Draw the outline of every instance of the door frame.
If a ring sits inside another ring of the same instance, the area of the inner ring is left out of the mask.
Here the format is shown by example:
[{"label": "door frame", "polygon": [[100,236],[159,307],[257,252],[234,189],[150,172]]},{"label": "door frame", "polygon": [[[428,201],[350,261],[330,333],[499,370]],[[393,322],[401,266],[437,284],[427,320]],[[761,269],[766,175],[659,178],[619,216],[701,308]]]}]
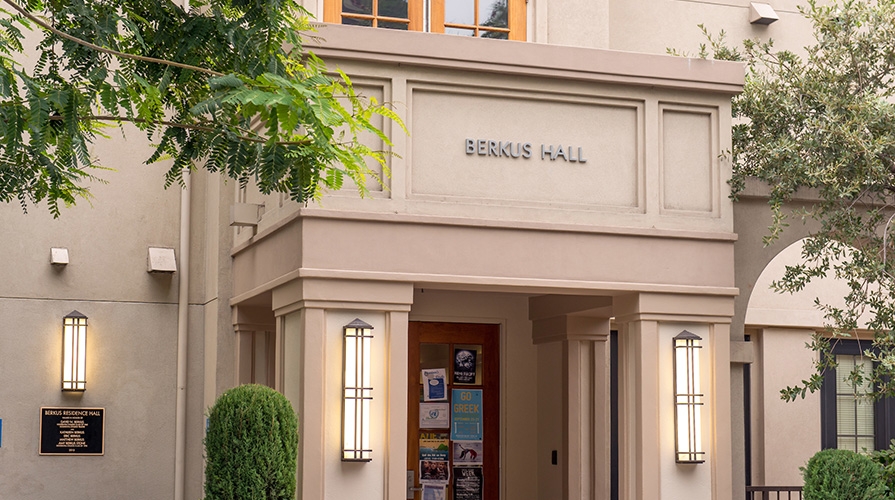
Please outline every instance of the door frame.
[{"label": "door frame", "polygon": [[[498,409],[496,413],[488,415],[489,419],[495,421],[493,425],[497,428],[498,438],[495,447],[497,451],[492,453],[497,456],[493,465],[496,469],[497,481],[486,483],[483,497],[492,500],[488,495],[496,494],[498,499],[503,498],[505,488],[504,459],[500,452],[505,446],[505,385],[504,381],[505,371],[505,341],[506,323],[505,319],[487,318],[463,318],[438,316],[440,317],[413,317],[408,319],[407,352],[406,351],[408,364],[413,350],[419,357],[418,342],[411,346],[410,331],[415,323],[451,325],[462,327],[462,325],[481,326],[487,326],[496,328],[496,348],[498,359],[497,366],[493,366],[487,371],[496,375],[498,381],[496,386],[497,392]],[[418,405],[415,412],[409,406],[406,411],[407,423],[405,448],[408,452],[407,461],[408,471],[411,463],[409,436],[411,419],[418,419]],[[409,364],[406,380],[408,390],[406,400],[409,404],[411,400],[411,394],[416,394],[419,390],[418,382],[411,377]],[[419,479],[415,474],[414,486],[418,485]],[[450,482],[453,483],[453,470],[452,474]],[[418,424],[414,427],[418,429]]]}]

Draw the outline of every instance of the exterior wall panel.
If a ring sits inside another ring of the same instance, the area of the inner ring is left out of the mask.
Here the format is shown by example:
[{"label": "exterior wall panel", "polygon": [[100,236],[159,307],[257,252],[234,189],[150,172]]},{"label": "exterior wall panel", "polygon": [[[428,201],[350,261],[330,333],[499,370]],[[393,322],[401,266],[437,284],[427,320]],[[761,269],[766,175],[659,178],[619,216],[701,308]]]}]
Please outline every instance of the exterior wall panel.
[{"label": "exterior wall panel", "polygon": [[714,109],[690,109],[666,105],[660,105],[662,138],[661,151],[661,199],[662,208],[665,213],[679,213],[683,215],[718,217],[720,213],[719,203],[724,185],[720,181],[718,161],[717,117]]},{"label": "exterior wall panel", "polygon": [[644,175],[642,135],[643,104],[574,94],[546,94],[523,91],[510,98],[506,90],[479,88],[432,89],[414,85],[411,96],[413,110],[411,184],[412,198],[480,205],[497,204],[525,207],[539,206],[552,209],[575,208],[590,210],[643,212],[644,208],[642,197]]}]

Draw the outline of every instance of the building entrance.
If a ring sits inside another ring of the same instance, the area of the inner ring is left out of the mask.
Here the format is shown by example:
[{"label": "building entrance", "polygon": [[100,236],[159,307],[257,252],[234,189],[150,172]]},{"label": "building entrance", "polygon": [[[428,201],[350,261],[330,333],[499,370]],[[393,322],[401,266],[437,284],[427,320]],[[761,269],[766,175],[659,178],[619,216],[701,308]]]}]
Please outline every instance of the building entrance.
[{"label": "building entrance", "polygon": [[499,498],[500,387],[499,341],[500,325],[426,322],[409,322],[408,429],[407,441],[408,457],[408,498],[419,500],[442,498],[449,500],[495,500]]}]

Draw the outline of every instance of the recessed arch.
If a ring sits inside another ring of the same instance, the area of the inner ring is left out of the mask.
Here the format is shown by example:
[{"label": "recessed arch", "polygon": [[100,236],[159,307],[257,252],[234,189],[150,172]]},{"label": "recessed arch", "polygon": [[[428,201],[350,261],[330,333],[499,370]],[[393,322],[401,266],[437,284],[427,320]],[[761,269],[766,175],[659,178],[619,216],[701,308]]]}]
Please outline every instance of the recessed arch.
[{"label": "recessed arch", "polygon": [[823,312],[815,305],[815,298],[826,304],[842,305],[844,296],[849,292],[846,282],[830,277],[812,280],[805,288],[795,293],[780,293],[771,288],[772,283],[784,276],[785,267],[802,263],[802,249],[806,239],[802,238],[784,248],[765,266],[755,283],[748,301],[745,320],[746,326],[769,326],[794,327],[818,329],[824,326]]}]

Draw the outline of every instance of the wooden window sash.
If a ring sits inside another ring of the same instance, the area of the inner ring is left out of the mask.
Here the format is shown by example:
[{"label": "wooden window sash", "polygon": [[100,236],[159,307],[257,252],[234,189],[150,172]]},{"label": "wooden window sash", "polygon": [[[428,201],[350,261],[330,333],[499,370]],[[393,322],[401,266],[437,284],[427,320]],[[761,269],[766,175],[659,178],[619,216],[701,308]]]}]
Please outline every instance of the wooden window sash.
[{"label": "wooden window sash", "polygon": [[[430,0],[430,32],[444,33],[446,26],[452,28],[473,30],[477,38],[484,31],[501,32],[508,33],[508,39],[522,41],[526,40],[526,5],[525,0],[508,0],[508,28],[492,28],[488,27],[445,23],[444,16],[444,10],[445,0]],[[423,0],[408,0],[408,16],[409,20],[375,15],[365,15],[353,14],[344,16],[355,19],[368,19],[374,21],[374,26],[378,21],[389,22],[406,22],[410,31],[423,31]],[[324,22],[341,24],[343,19],[342,10],[342,0],[326,0],[324,7]]]},{"label": "wooden window sash", "polygon": [[400,23],[407,24],[410,31],[422,31],[423,25],[423,8],[421,0],[410,0],[408,3],[408,18],[397,18],[378,15],[378,2],[374,3],[373,14],[345,14],[343,17],[342,8],[342,0],[327,0],[324,5],[324,21],[329,23],[342,24],[343,18],[369,20],[373,22],[374,28],[379,22]]},{"label": "wooden window sash", "polygon": [[[526,40],[526,4],[525,0],[508,0],[508,28],[498,28],[486,27],[480,24],[476,25],[469,25],[454,23],[446,23],[444,17],[444,10],[445,0],[431,0],[431,30],[434,32],[444,33],[445,27],[452,28],[473,30],[476,37],[479,37],[482,31],[503,32],[509,34],[507,39],[522,41]],[[478,6],[476,2],[475,8],[478,12]]]}]

